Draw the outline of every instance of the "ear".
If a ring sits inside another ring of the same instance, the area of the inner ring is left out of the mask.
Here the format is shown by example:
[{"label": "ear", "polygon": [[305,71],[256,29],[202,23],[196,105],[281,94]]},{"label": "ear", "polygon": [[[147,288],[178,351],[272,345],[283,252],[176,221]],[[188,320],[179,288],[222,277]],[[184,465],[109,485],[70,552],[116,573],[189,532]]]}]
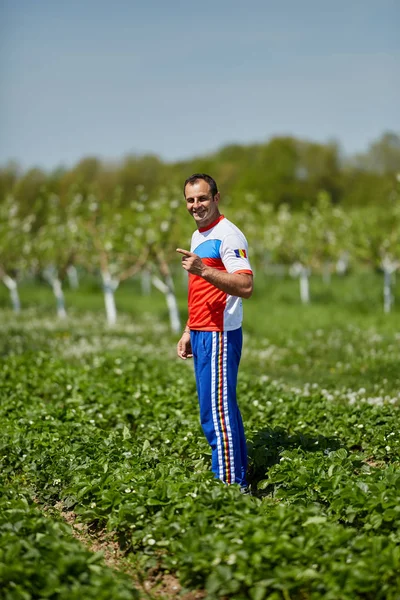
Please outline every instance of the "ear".
[{"label": "ear", "polygon": [[218,204],[220,200],[220,192],[216,192],[218,193],[214,196],[214,200],[216,204]]}]

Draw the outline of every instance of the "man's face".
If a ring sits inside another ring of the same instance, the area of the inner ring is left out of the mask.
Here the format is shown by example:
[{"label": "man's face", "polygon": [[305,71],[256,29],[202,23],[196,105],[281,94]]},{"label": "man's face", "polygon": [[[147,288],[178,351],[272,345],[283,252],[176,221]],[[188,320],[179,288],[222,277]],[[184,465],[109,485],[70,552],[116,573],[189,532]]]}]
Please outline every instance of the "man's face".
[{"label": "man's face", "polygon": [[204,180],[200,179],[192,184],[187,184],[185,188],[185,194],[187,209],[194,219],[198,228],[208,227],[212,223],[219,217],[220,213],[219,214],[218,204],[220,196],[218,192],[213,198],[209,184]]}]

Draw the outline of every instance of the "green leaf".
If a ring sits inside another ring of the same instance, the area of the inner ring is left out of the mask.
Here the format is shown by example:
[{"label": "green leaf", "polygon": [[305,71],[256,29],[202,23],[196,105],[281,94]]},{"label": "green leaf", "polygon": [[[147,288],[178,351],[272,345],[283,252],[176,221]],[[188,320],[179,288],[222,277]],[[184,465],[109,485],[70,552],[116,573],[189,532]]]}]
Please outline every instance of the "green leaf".
[{"label": "green leaf", "polygon": [[123,428],[123,439],[124,441],[131,438],[131,434],[127,426],[125,425]]},{"label": "green leaf", "polygon": [[323,516],[313,516],[309,518],[303,523],[303,527],[314,524],[321,524],[326,522],[327,521],[327,517]]},{"label": "green leaf", "polygon": [[251,600],[264,600],[264,599],[266,595],[266,591],[265,587],[257,585],[256,585],[249,590],[249,592]]},{"label": "green leaf", "polygon": [[369,519],[369,521],[373,529],[378,529],[382,524],[382,516],[378,514],[373,514]]},{"label": "green leaf", "polygon": [[344,460],[347,456],[348,454],[345,448],[340,448],[335,452],[335,456],[341,460]]},{"label": "green leaf", "polygon": [[259,481],[257,485],[257,489],[263,490],[267,488],[270,484],[271,483],[268,479],[264,479],[260,481]]}]

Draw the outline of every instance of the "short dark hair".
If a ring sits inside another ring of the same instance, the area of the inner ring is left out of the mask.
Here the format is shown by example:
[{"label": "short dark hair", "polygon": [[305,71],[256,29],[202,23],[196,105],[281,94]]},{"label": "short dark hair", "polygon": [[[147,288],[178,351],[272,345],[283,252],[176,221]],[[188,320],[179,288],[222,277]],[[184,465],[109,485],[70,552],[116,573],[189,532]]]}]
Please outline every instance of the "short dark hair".
[{"label": "short dark hair", "polygon": [[185,196],[185,189],[187,184],[192,184],[198,181],[199,180],[203,180],[207,182],[208,183],[213,197],[218,193],[218,189],[217,185],[215,181],[210,175],[203,173],[195,173],[186,179],[183,190]]}]

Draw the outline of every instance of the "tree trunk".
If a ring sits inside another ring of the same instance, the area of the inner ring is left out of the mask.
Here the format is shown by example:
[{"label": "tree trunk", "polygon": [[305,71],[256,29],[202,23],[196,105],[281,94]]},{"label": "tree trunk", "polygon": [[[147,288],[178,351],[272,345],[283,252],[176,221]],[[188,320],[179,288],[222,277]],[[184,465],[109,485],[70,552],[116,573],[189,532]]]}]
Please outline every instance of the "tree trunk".
[{"label": "tree trunk", "polygon": [[394,277],[396,271],[400,265],[398,261],[393,260],[390,256],[384,256],[381,262],[381,264],[384,274],[384,287],[383,291],[384,305],[384,313],[389,313],[390,312],[394,302],[394,297],[392,293],[392,285]]},{"label": "tree trunk", "polygon": [[142,295],[147,296],[151,295],[151,277],[150,272],[146,269],[141,272],[141,287]]},{"label": "tree trunk", "polygon": [[162,250],[156,254],[158,268],[163,280],[156,276],[152,276],[152,284],[165,295],[169,313],[170,323],[171,329],[173,333],[177,333],[181,330],[181,325],[178,306],[174,290],[174,285],[168,264],[165,259]]},{"label": "tree trunk", "polygon": [[152,282],[155,287],[165,295],[168,308],[169,312],[170,323],[171,329],[173,333],[177,333],[181,330],[181,325],[177,301],[174,291],[172,278],[169,276],[165,276],[165,282],[156,276],[152,276]]},{"label": "tree trunk", "polygon": [[107,271],[102,272],[103,289],[105,305],[107,320],[108,325],[112,326],[116,323],[117,319],[117,313],[114,293],[118,286],[118,282],[115,280],[113,280],[109,272]]},{"label": "tree trunk", "polygon": [[69,282],[70,288],[75,290],[79,288],[79,280],[77,270],[75,266],[74,265],[70,265],[67,269],[68,280]]},{"label": "tree trunk", "polygon": [[178,333],[181,329],[181,325],[178,306],[174,290],[174,286],[172,278],[169,274],[166,278],[166,282],[168,289],[168,291],[166,295],[166,299],[170,317],[171,328],[174,333]]},{"label": "tree trunk", "polygon": [[57,314],[58,318],[62,319],[66,318],[67,315],[65,307],[64,295],[62,289],[62,285],[61,281],[57,278],[52,278],[51,283],[52,289],[56,299],[57,310]]},{"label": "tree trunk", "polygon": [[9,276],[10,275],[5,274],[2,278],[3,281],[10,293],[10,296],[13,309],[15,313],[19,313],[21,309],[20,299],[19,297],[17,283],[14,279]]},{"label": "tree trunk", "polygon": [[349,257],[348,252],[342,252],[341,256],[339,258],[336,263],[336,270],[337,274],[342,275],[342,276],[346,274],[348,270],[349,264]]},{"label": "tree trunk", "polygon": [[388,314],[391,310],[393,303],[393,297],[391,289],[392,277],[392,271],[384,267],[384,288],[383,292],[384,300],[384,312]]},{"label": "tree trunk", "polygon": [[303,267],[300,273],[300,293],[301,301],[303,304],[307,304],[310,302],[309,281],[309,271],[307,268]]},{"label": "tree trunk", "polygon": [[182,278],[182,282],[186,289],[187,288],[188,288],[189,279],[188,272],[183,269],[181,269]]}]

